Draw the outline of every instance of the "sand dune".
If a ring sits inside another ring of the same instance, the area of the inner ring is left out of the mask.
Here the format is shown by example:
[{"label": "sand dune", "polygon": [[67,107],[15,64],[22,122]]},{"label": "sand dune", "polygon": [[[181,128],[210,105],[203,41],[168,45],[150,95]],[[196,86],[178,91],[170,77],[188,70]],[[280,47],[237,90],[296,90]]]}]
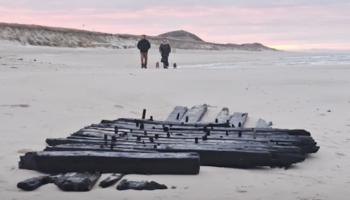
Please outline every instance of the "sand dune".
[{"label": "sand dune", "polygon": [[[117,49],[124,49],[135,48],[140,36],[123,34],[112,34],[71,29],[48,27],[32,25],[10,24],[0,23],[0,40],[7,41],[13,41],[18,42],[23,45],[48,46],[61,47],[101,47]],[[239,45],[235,44],[218,44],[201,41],[193,41],[178,39],[171,37],[170,36],[169,41],[173,48],[181,49],[212,50],[233,50],[256,51],[275,51],[275,49],[270,48],[258,43],[246,44]],[[162,36],[154,36],[156,37],[149,36],[148,38],[151,43],[158,46],[163,38]]]}]

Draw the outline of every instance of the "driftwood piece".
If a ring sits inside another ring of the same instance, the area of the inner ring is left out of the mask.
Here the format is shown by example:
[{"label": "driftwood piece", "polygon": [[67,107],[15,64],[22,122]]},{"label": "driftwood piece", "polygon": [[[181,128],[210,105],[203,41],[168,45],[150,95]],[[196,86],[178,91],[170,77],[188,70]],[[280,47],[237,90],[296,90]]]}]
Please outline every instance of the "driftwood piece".
[{"label": "driftwood piece", "polygon": [[237,128],[243,127],[245,122],[246,122],[248,115],[248,113],[245,113],[235,112],[232,116],[229,122],[230,122],[230,124],[234,127],[239,127]]},{"label": "driftwood piece", "polygon": [[113,174],[102,181],[100,182],[99,186],[103,188],[105,188],[109,187],[113,185],[119,181],[124,177],[124,174],[119,174],[119,173],[117,174]]},{"label": "driftwood piece", "polygon": [[35,190],[43,185],[54,182],[50,176],[38,176],[40,177],[36,177],[28,179],[24,181],[19,182],[17,185],[18,188],[23,190],[26,191],[31,191]]},{"label": "driftwood piece", "polygon": [[186,113],[188,109],[187,107],[177,106],[176,106],[165,121],[174,122],[179,122],[185,114]]},{"label": "driftwood piece", "polygon": [[153,181],[147,182],[149,181],[128,181],[127,179],[123,179],[118,185],[116,189],[119,190],[130,190],[128,189],[137,190],[153,190],[164,189],[168,189],[167,186],[158,183]]},{"label": "driftwood piece", "polygon": [[215,120],[216,123],[225,123],[230,120],[232,116],[229,115],[229,109],[227,108],[222,108],[222,109],[217,116]]},{"label": "driftwood piece", "polygon": [[66,191],[82,191],[80,192],[86,191],[90,191],[96,183],[101,176],[101,174],[99,173],[77,173],[73,174],[67,174],[58,178],[55,182],[55,186],[56,184],[61,190]]},{"label": "driftwood piece", "polygon": [[265,120],[261,119],[259,119],[257,123],[256,128],[270,128],[272,126],[272,122],[266,122]]},{"label": "driftwood piece", "polygon": [[29,169],[49,173],[87,172],[114,173],[118,173],[149,174],[198,174],[200,169],[200,164],[199,155],[196,153],[149,153],[127,152],[112,152],[76,151],[46,151],[42,152],[30,152],[20,157],[19,167],[22,169]]},{"label": "driftwood piece", "polygon": [[187,123],[196,123],[200,121],[207,111],[207,106],[205,103],[204,105],[196,106],[195,106],[188,110],[180,121],[180,122]]}]

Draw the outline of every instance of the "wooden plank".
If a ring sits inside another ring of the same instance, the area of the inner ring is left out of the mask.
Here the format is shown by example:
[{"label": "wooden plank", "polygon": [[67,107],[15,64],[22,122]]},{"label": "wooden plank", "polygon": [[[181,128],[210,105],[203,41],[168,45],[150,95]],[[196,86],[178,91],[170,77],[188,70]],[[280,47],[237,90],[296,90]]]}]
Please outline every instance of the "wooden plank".
[{"label": "wooden plank", "polygon": [[105,152],[83,151],[45,151],[43,152],[30,152],[21,157],[19,165],[20,169],[28,169],[40,171],[46,173],[57,173],[80,172],[91,172],[112,173],[135,174],[199,174],[200,164],[199,155],[196,153],[158,153],[118,152]]},{"label": "wooden plank", "polygon": [[243,127],[245,122],[246,122],[248,115],[248,113],[235,112],[232,116],[229,122],[230,122],[230,123],[233,127],[237,127],[238,128]]},{"label": "wooden plank", "polygon": [[[120,121],[136,123],[150,124],[171,126],[190,127],[227,127],[227,123],[197,123],[205,113],[204,110],[207,110],[203,108],[202,110],[197,109],[197,113],[187,111],[185,115],[181,120],[185,120],[182,122],[183,121],[177,122],[168,122],[164,121],[148,120],[141,119],[121,118],[117,120],[119,121],[113,121],[105,120],[104,119],[102,123],[108,125],[111,127],[117,126],[114,124]],[[189,123],[185,123],[187,114],[189,117]],[[192,118],[189,116],[193,116]]]},{"label": "wooden plank", "polygon": [[130,190],[128,189],[135,190],[149,190],[147,191],[154,190],[161,190],[168,189],[167,186],[158,183],[153,181],[147,182],[149,181],[129,181],[126,179],[125,179],[121,181],[116,188],[116,189],[121,191],[126,190]]},{"label": "wooden plank", "polygon": [[272,122],[267,122],[264,120],[260,118],[257,123],[256,128],[270,128],[272,126]]},{"label": "wooden plank", "polygon": [[67,174],[58,178],[59,179],[54,182],[61,190],[66,191],[78,191],[83,192],[90,191],[96,183],[101,176],[101,174],[99,173],[89,173],[83,172],[81,173]]},{"label": "wooden plank", "polygon": [[[157,139],[153,141],[150,141],[149,138],[141,138],[141,142],[134,139],[133,141],[118,141],[115,145],[118,149],[122,149],[124,150],[129,149],[133,149],[133,151],[138,151],[135,149],[141,146],[152,148],[146,151],[148,151],[171,147],[176,148],[176,146],[182,146],[187,145],[189,147],[193,145],[200,146],[207,148],[211,148],[214,150],[218,148],[237,149],[265,149],[271,152],[275,152],[277,151],[280,153],[284,152],[287,153],[294,153],[299,155],[301,152],[300,148],[291,144],[287,145],[277,145],[273,143],[265,142],[266,143],[254,142],[248,142],[226,141],[222,141],[200,140],[177,140]],[[73,143],[61,141],[60,143],[55,143],[55,145],[51,145],[51,147],[59,146],[62,147],[73,147],[76,143],[78,148],[72,148],[77,150],[81,147],[87,147],[83,145],[95,145],[96,148],[101,148],[98,150],[114,150],[115,148],[110,149],[110,144],[101,146],[102,142],[95,141],[95,142],[88,141],[87,143],[79,143],[81,142]],[[47,148],[51,150],[50,151],[63,149]],[[69,151],[72,150],[68,148],[65,150]],[[84,150],[90,150],[85,148]],[[195,151],[194,149],[189,151]],[[82,139],[78,141],[83,141]],[[154,147],[156,144],[156,148]]]},{"label": "wooden plank", "polygon": [[185,114],[186,113],[188,109],[187,107],[177,106],[176,106],[165,121],[172,122],[179,122]]},{"label": "wooden plank", "polygon": [[[226,132],[233,133],[237,133],[241,132],[245,134],[278,134],[282,135],[305,136],[311,136],[311,134],[305,130],[291,129],[279,129],[273,128],[275,129],[267,128],[218,128],[214,127],[212,128],[208,127],[207,129],[191,127],[176,128],[172,127],[168,131],[164,131],[164,129],[150,128],[152,129],[146,128],[141,130],[137,128],[128,127],[124,127],[120,126],[119,131],[120,133],[127,132],[144,132],[144,131],[157,133],[156,132],[162,133],[167,132],[179,133],[194,134],[203,134],[209,131],[214,134],[225,134]],[[86,127],[77,133],[85,132],[94,133],[94,132],[98,133],[113,134],[114,130],[111,128],[89,127]]]},{"label": "wooden plank", "polygon": [[[163,132],[141,131],[134,131],[130,132],[127,132],[127,135],[131,135],[135,137],[138,136],[149,135],[156,138],[156,133],[160,138],[179,139],[193,139],[197,137],[200,138],[205,135],[210,139],[225,140],[249,140],[260,141],[258,140],[267,141],[272,141],[270,140],[276,141],[283,142],[291,141],[296,142],[301,141],[299,142],[314,144],[313,138],[309,136],[297,136],[285,134],[281,133],[282,134],[269,133],[265,132],[261,133],[257,132],[256,133],[252,132],[251,133],[247,132],[239,132],[213,133],[212,131],[199,133]],[[75,133],[71,136],[83,136],[90,137],[88,136],[100,137],[104,137],[104,135],[112,136],[105,133],[101,133],[93,132],[95,133],[85,132],[81,132],[79,133]],[[115,135],[116,137],[123,138],[123,136]]]},{"label": "wooden plank", "polygon": [[119,181],[124,177],[124,174],[115,173],[117,174],[113,174],[102,181],[100,182],[99,186],[103,188],[106,188],[111,186],[115,184]]},{"label": "wooden plank", "polygon": [[[170,126],[171,131],[202,131],[211,130],[219,132],[220,131],[224,132],[228,131],[232,132],[236,131],[237,132],[262,132],[260,133],[267,132],[282,132],[286,133],[290,135],[301,136],[311,136],[310,132],[307,131],[302,129],[282,129],[272,128],[274,129],[268,128],[258,128],[230,127],[226,127],[227,124],[221,123],[216,124],[214,123],[205,123],[187,124],[185,123],[181,125],[183,126],[174,126],[174,123],[170,122],[169,123],[162,121],[158,121],[153,123],[161,123],[165,126]],[[116,125],[119,126],[119,124],[114,124],[109,126],[101,125],[95,125],[87,127],[85,128],[90,129],[94,129],[92,128],[101,129],[106,129],[106,130],[110,129]],[[132,126],[126,126],[120,125],[121,130],[122,129],[137,130],[140,128],[130,127]],[[158,128],[154,127],[156,128],[147,128],[141,130],[155,130],[153,131],[159,130],[164,132],[164,128]],[[152,122],[145,121],[144,123],[152,123],[154,122]],[[127,119],[130,120],[138,120],[136,119]]]},{"label": "wooden plank", "polygon": [[25,191],[31,191],[35,190],[43,185],[54,182],[53,181],[53,179],[49,176],[38,176],[40,177],[36,177],[32,178],[22,181],[17,184],[17,188],[21,189]]},{"label": "wooden plank", "polygon": [[232,116],[229,115],[229,109],[227,108],[222,108],[222,109],[217,116],[215,120],[216,123],[225,123],[230,120]]},{"label": "wooden plank", "polygon": [[192,108],[188,110],[180,121],[180,122],[189,123],[196,123],[200,121],[207,111],[207,105],[205,104],[203,105],[197,106],[193,106]]},{"label": "wooden plank", "polygon": [[[318,144],[314,141],[312,137],[308,136],[304,136],[282,135],[276,135],[272,133],[270,134],[257,134],[253,133],[248,135],[244,133],[236,132],[238,133],[220,134],[222,135],[217,134],[213,134],[207,135],[207,140],[214,140],[231,141],[229,140],[240,142],[254,142],[271,143],[275,143],[281,145],[286,145],[290,143],[301,148],[303,153],[316,153],[318,150],[320,148],[315,145]],[[182,135],[174,134],[162,133],[158,132],[154,133],[147,132],[147,136],[155,138],[157,133],[159,138],[165,138],[173,140],[177,140],[188,139],[194,140],[196,137],[200,139],[205,135],[203,134],[180,134]],[[128,133],[135,137],[143,137],[144,133],[137,132],[139,133]],[[89,136],[90,133],[74,134],[74,136]],[[103,134],[94,134],[92,135],[96,136],[100,135],[100,138],[103,137]]]},{"label": "wooden plank", "polygon": [[[315,145],[312,141],[309,142],[283,138],[281,139],[263,139],[259,138],[255,139],[244,138],[234,139],[211,138],[208,135],[205,140],[199,137],[195,138],[176,138],[158,137],[158,139],[154,139],[154,136],[148,135],[149,136],[139,135],[134,135],[133,134],[134,138],[119,138],[116,144],[110,141],[98,140],[72,139],[48,139],[47,141],[48,145],[53,146],[68,144],[86,144],[99,145],[101,149],[110,149],[112,144],[115,149],[119,151],[137,151],[132,147],[137,147],[141,145],[146,145],[152,147],[155,145],[190,145],[194,144],[211,148],[215,149],[219,147],[222,148],[254,148],[277,149],[282,151],[285,150],[300,152],[305,153],[313,153]],[[122,149],[122,147],[126,147],[127,145],[130,149]]]},{"label": "wooden plank", "polygon": [[[176,153],[181,152],[197,152],[200,156],[200,161],[202,166],[231,167],[248,168],[260,166],[266,166],[287,167],[293,164],[304,161],[305,157],[299,153],[291,151],[285,150],[274,150],[272,149],[268,150],[263,148],[253,147],[248,146],[247,148],[242,147],[221,147],[217,146],[213,148],[214,147],[199,146],[194,144],[190,145],[186,144],[184,145],[160,145],[155,149],[150,145],[133,145],[133,149],[142,151],[143,150],[152,150],[160,152],[172,152]],[[56,148],[55,151],[59,151],[59,148],[65,149],[68,148],[75,148],[79,149],[79,146],[83,146],[83,148],[90,148],[91,150],[102,151],[98,145],[75,145],[71,144],[69,145],[62,145],[52,148]],[[280,155],[280,159],[274,159],[275,155]],[[131,147],[128,145],[122,145],[121,143],[120,147]],[[114,150],[107,149],[104,151],[112,151]],[[49,152],[51,147],[47,147],[47,149]]]},{"label": "wooden plank", "polygon": [[[211,135],[207,136],[207,140],[219,140],[229,142],[227,141],[244,142],[252,142],[271,143],[275,143],[279,145],[292,145],[297,146],[301,148],[303,153],[316,153],[319,149],[312,137],[308,136],[297,136],[276,132],[270,132],[272,133],[264,132],[256,132],[258,133],[250,132],[238,132],[234,133],[229,132],[223,133],[224,132],[215,133],[210,130],[210,134]],[[173,132],[168,137],[168,133],[161,132],[155,131],[147,131],[147,137],[151,137],[155,138],[157,134],[160,139],[165,138],[172,140],[180,140],[187,139],[194,140],[196,137],[200,139],[204,136],[203,132],[195,133],[177,133]],[[77,134],[73,134],[73,136],[82,137],[88,137],[92,134],[95,136],[103,137],[103,134],[96,133],[87,133],[89,132],[81,133]],[[144,137],[144,132],[135,131],[133,132],[129,132],[128,135],[130,134],[134,137]],[[265,129],[268,130],[275,130],[273,129]],[[208,132],[205,133],[208,134]]]}]

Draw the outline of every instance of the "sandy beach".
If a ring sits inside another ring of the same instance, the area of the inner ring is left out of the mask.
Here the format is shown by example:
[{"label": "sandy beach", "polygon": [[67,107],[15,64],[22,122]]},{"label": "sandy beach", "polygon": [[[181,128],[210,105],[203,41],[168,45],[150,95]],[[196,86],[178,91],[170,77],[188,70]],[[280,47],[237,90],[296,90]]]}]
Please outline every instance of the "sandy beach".
[{"label": "sandy beach", "polygon": [[[62,199],[67,200],[137,199],[191,200],[195,199],[208,200],[240,199],[299,200],[348,200],[350,193],[350,65],[311,65],[275,66],[269,61],[262,66],[238,67],[227,69],[184,68],[164,70],[154,68],[160,57],[156,48],[152,49],[147,70],[141,69],[139,52],[134,49],[120,50],[98,49],[79,49],[22,46],[10,43],[1,43],[0,48],[0,188],[0,200]],[[16,188],[17,182],[36,176],[36,172],[18,169],[19,156],[30,150],[40,151],[44,148],[46,137],[64,137],[87,125],[98,122],[103,119],[115,119],[123,117],[141,117],[142,109],[147,108],[148,116],[153,115],[155,119],[165,119],[175,105],[190,106],[207,103],[211,107],[202,121],[213,121],[215,117],[222,107],[228,107],[230,111],[249,112],[247,126],[253,127],[259,118],[274,122],[274,127],[306,129],[310,132],[321,147],[319,152],[288,170],[280,169],[259,169],[249,170],[202,167],[199,176],[147,176],[129,175],[124,178],[131,180],[152,180],[177,188],[162,191],[142,192],[131,191],[119,192],[113,187],[101,190],[97,185],[89,193],[67,193],[59,191],[55,185],[46,185],[33,192],[23,192]],[[180,65],[208,64],[220,62],[237,62],[270,59],[274,60],[306,55],[305,53],[279,52],[211,51],[178,50],[170,56],[170,63],[176,62]]]}]

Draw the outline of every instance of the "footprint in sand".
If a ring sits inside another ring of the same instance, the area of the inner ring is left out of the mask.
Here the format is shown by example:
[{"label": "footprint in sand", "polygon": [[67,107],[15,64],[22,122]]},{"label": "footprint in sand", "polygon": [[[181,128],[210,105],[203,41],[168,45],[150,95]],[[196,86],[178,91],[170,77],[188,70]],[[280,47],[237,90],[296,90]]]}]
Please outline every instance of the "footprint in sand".
[{"label": "footprint in sand", "polygon": [[27,104],[18,104],[16,105],[0,105],[0,107],[9,107],[13,108],[18,107],[26,108],[31,107]]},{"label": "footprint in sand", "polygon": [[247,193],[247,191],[245,190],[237,189],[235,190],[239,193]]},{"label": "footprint in sand", "polygon": [[119,105],[115,105],[114,108],[121,108],[119,109],[125,108],[123,106]]},{"label": "footprint in sand", "polygon": [[236,191],[239,193],[247,193],[247,190],[241,189],[242,188],[248,188],[245,186],[238,186],[240,187],[236,187]]},{"label": "footprint in sand", "polygon": [[212,108],[219,108],[217,106],[207,105],[207,107]]},{"label": "footprint in sand", "polygon": [[337,156],[342,157],[346,155],[342,153],[336,153]]},{"label": "footprint in sand", "polygon": [[33,152],[33,150],[29,149],[21,149],[17,151],[17,153],[21,153],[22,154],[30,152]]}]

